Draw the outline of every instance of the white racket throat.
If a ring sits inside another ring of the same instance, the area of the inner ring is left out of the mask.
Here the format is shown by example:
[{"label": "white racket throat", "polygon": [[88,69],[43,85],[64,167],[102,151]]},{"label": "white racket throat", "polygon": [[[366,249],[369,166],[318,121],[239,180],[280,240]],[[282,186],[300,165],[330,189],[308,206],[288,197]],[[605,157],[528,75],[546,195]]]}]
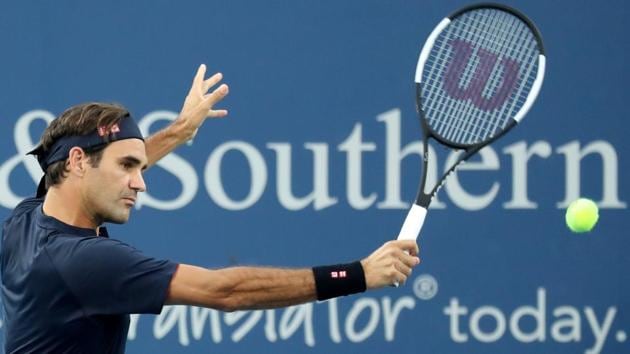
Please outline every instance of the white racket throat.
[{"label": "white racket throat", "polygon": [[414,203],[407,215],[399,234],[397,238],[399,240],[416,240],[421,230],[427,213],[427,209]]}]

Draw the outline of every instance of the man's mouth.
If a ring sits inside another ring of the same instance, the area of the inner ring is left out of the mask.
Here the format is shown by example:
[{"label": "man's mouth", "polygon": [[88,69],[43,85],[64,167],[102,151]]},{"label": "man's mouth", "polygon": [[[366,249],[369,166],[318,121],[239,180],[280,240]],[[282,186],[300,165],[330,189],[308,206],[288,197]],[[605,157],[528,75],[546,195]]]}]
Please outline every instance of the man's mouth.
[{"label": "man's mouth", "polygon": [[123,197],[122,199],[127,202],[128,202],[132,205],[134,205],[136,201],[136,198],[134,197]]}]

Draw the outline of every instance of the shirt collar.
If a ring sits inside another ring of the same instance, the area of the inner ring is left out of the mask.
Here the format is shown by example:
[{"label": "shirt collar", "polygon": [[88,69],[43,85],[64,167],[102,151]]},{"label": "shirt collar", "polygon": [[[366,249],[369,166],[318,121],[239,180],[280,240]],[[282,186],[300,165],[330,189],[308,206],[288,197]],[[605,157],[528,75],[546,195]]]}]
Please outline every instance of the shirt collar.
[{"label": "shirt collar", "polygon": [[109,237],[107,230],[104,226],[99,227],[99,236],[94,229],[86,228],[82,228],[67,224],[53,217],[44,214],[43,209],[43,203],[36,208],[36,212],[38,224],[46,228],[60,231],[61,233],[74,235],[86,237],[91,236]]}]

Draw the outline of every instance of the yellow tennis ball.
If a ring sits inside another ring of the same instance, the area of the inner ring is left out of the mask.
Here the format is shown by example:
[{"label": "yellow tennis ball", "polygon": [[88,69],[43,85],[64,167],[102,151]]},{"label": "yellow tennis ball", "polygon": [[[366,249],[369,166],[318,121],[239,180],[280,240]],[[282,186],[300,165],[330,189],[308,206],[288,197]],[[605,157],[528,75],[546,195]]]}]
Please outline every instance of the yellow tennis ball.
[{"label": "yellow tennis ball", "polygon": [[571,231],[578,233],[589,232],[597,223],[599,216],[597,205],[591,199],[581,198],[572,202],[566,210],[565,220],[568,227]]}]

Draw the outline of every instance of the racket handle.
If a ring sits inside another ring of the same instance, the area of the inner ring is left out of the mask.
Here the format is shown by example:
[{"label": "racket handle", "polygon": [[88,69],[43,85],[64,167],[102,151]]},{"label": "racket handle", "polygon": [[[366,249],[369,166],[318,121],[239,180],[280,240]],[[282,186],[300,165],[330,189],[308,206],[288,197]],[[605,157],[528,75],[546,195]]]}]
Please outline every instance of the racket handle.
[{"label": "racket handle", "polygon": [[[417,240],[417,238],[423,225],[426,215],[427,209],[414,203],[409,211],[399,234],[397,238],[399,240]],[[399,287],[399,282],[395,281],[393,284],[394,287]]]},{"label": "racket handle", "polygon": [[414,203],[409,211],[397,238],[399,240],[416,240],[419,235],[420,231],[422,227],[427,213],[427,209]]}]

